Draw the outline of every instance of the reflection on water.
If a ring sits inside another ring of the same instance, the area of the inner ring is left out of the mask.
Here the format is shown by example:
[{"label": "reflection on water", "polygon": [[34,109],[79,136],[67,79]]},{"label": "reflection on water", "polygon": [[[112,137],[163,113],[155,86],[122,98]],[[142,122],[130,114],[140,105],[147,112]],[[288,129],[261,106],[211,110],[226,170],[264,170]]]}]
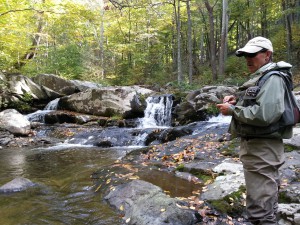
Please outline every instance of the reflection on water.
[{"label": "reflection on water", "polygon": [[4,149],[0,150],[0,186],[19,176],[27,178],[34,182],[39,184],[39,188],[29,189],[29,191],[12,194],[0,194],[0,224],[10,225],[25,224],[96,224],[102,225],[122,224],[122,220],[119,217],[102,199],[99,193],[95,193],[92,188],[93,182],[89,179],[92,172],[104,166],[110,165],[119,157],[124,154],[122,150],[91,148],[69,147],[67,148],[31,149]]},{"label": "reflection on water", "polygon": [[[12,180],[17,177],[24,177],[38,184],[38,187],[28,189],[27,191],[10,194],[0,194],[0,225],[42,225],[46,224],[55,225],[79,225],[83,224],[92,225],[120,225],[125,223],[119,214],[106,203],[100,193],[94,191],[93,182],[90,177],[93,172],[98,171],[102,168],[110,167],[115,161],[133,149],[128,147],[113,148],[103,149],[89,146],[71,145],[64,144],[47,148],[27,149],[0,149],[0,186]],[[191,195],[193,191],[199,190],[199,186],[186,181],[169,173],[159,171],[140,168],[138,174],[140,178],[160,187],[173,197],[187,197]]]}]

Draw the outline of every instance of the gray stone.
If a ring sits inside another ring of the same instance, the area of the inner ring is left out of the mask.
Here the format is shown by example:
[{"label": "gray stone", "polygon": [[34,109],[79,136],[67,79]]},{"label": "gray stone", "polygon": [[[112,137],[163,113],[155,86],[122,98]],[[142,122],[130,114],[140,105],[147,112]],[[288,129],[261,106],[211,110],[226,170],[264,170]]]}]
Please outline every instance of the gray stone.
[{"label": "gray stone", "polygon": [[28,119],[24,116],[14,109],[8,109],[1,112],[0,113],[0,127],[14,134],[21,135],[27,135],[30,133],[31,125]]},{"label": "gray stone", "polygon": [[194,211],[187,209],[182,209],[179,204],[179,200],[171,198],[164,193],[163,193],[162,189],[150,183],[144,181],[138,180],[134,180],[134,181],[118,186],[108,194],[105,198],[112,205],[125,214],[124,219],[127,224],[143,225],[147,225],[151,224],[160,225],[170,224],[175,225],[191,225],[195,223]]},{"label": "gray stone", "polygon": [[30,187],[32,187],[36,185],[36,184],[31,181],[30,180],[26,178],[19,177],[5,184],[0,187],[0,193],[10,193],[23,191]]}]

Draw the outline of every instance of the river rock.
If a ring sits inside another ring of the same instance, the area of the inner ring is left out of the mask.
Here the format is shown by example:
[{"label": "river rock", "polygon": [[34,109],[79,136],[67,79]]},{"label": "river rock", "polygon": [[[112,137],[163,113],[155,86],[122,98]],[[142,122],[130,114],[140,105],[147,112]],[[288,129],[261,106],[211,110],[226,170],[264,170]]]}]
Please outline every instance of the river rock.
[{"label": "river rock", "polygon": [[73,93],[78,92],[78,90],[75,84],[70,81],[56,75],[52,74],[40,74],[36,76],[31,79],[37,84],[41,86],[46,87],[60,94],[61,96],[73,94]]},{"label": "river rock", "polygon": [[62,97],[59,102],[58,108],[60,109],[73,111],[83,113],[100,116],[104,116],[108,117],[115,116],[119,116],[123,118],[131,118],[142,117],[144,113],[145,106],[141,100],[140,96],[146,95],[152,93],[153,91],[144,88],[132,86],[133,87],[105,87],[97,89],[89,89],[85,91],[68,96]]},{"label": "river rock", "polygon": [[190,92],[180,104],[176,105],[173,113],[176,115],[176,119],[179,124],[186,124],[194,121],[201,120],[203,121],[208,119],[211,114],[211,110],[215,107],[215,104],[220,103],[224,97],[224,96],[229,95],[233,95],[236,91],[238,87],[220,86],[206,86],[198,90]]},{"label": "river rock", "polygon": [[30,187],[32,187],[36,185],[36,184],[31,181],[30,180],[26,178],[18,177],[9,182],[5,184],[0,187],[0,193],[10,193],[23,191]]},{"label": "river rock", "polygon": [[0,73],[0,83],[2,84],[0,88],[1,92],[0,93],[0,105],[2,106],[9,105],[13,105],[17,106],[19,104],[13,104],[22,101],[26,101],[35,100],[35,102],[39,102],[48,101],[57,98],[61,96],[60,94],[44,86],[39,85],[34,82],[29,78],[20,74],[4,74]]},{"label": "river rock", "polygon": [[281,219],[280,218],[279,224],[281,225],[292,224],[299,225],[300,223],[300,204],[279,204],[278,207],[278,213]]},{"label": "river rock", "polygon": [[108,194],[105,198],[109,203],[117,209],[124,213],[124,219],[127,224],[142,225],[147,225],[151,224],[160,225],[170,224],[175,225],[190,225],[195,224],[196,220],[194,215],[194,211],[188,209],[184,209],[180,208],[180,201],[169,197],[162,191],[162,189],[150,183],[140,180],[134,180],[130,182],[118,186]]},{"label": "river rock", "polygon": [[242,164],[240,162],[236,162],[230,159],[225,159],[222,163],[213,168],[213,171],[219,174],[221,174],[225,173],[225,175],[218,176],[214,181],[213,183],[208,185],[207,187],[207,191],[202,193],[200,197],[202,198],[200,199],[211,200],[218,200],[234,192],[238,191],[241,186],[241,185],[245,185],[243,170]]},{"label": "river rock", "polygon": [[102,87],[102,85],[100,84],[95,83],[87,81],[75,80],[71,80],[72,83],[76,86],[79,91],[84,91],[88,89],[93,89]]},{"label": "river rock", "polygon": [[31,129],[30,130],[31,126],[30,123],[27,118],[14,109],[8,109],[1,112],[0,113],[0,127],[7,130],[12,133],[18,135],[27,135],[30,133]]}]

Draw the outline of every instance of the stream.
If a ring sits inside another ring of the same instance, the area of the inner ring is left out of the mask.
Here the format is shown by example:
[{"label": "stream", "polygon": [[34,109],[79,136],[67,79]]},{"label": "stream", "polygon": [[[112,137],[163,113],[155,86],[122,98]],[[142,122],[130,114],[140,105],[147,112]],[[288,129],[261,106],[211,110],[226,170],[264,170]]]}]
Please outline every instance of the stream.
[{"label": "stream", "polygon": [[[110,166],[117,160],[123,157],[129,149],[132,150],[143,146],[124,146],[104,148],[81,144],[75,141],[72,145],[68,142],[61,143],[51,146],[35,148],[0,148],[0,186],[12,180],[17,177],[24,177],[39,185],[25,191],[7,194],[0,194],[0,225],[41,225],[45,224],[58,225],[62,224],[73,225],[81,224],[98,225],[122,225],[124,222],[119,214],[104,201],[101,192],[95,192],[94,184],[91,175],[94,172]],[[172,197],[187,197],[199,187],[191,185],[186,181],[165,172],[157,171],[148,171],[144,170],[139,174],[140,178],[159,186],[164,190],[168,191]],[[153,123],[153,119],[157,120],[158,115],[162,115],[157,107],[150,107],[150,110],[154,110],[154,114],[147,114],[146,122],[142,121],[143,126],[139,128],[150,127],[146,124]],[[159,127],[169,126],[170,120],[165,118],[159,118],[165,122],[159,124]],[[128,133],[129,129],[121,132]],[[163,113],[170,116],[170,113]],[[109,132],[110,135],[115,132]]]}]

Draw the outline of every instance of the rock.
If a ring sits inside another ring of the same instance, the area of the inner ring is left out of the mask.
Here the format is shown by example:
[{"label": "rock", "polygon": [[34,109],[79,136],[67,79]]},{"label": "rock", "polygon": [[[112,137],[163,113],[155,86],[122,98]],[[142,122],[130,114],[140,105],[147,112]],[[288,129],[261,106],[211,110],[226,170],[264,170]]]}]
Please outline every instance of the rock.
[{"label": "rock", "polygon": [[184,209],[180,208],[180,201],[169,197],[158,187],[150,183],[140,180],[134,180],[134,181],[118,186],[108,194],[105,198],[108,202],[116,208],[124,213],[124,218],[127,224],[142,225],[147,225],[151,224],[160,225],[170,224],[175,225],[191,225],[195,223],[196,219],[194,215],[194,211],[188,209]]},{"label": "rock", "polygon": [[0,81],[2,85],[0,88],[0,106],[6,106],[10,107],[12,106],[20,111],[22,110],[26,110],[24,106],[21,105],[32,104],[38,105],[43,103],[50,100],[57,98],[61,96],[60,94],[46,87],[39,85],[35,83],[29,78],[25,76],[18,74],[0,74]]},{"label": "rock", "polygon": [[230,159],[225,159],[222,163],[218,165],[213,168],[213,171],[220,174],[221,173],[226,173],[237,174],[242,172],[243,171],[243,167],[241,163],[239,162],[233,161],[233,160],[229,158]]},{"label": "rock", "polygon": [[31,131],[31,127],[30,123],[27,118],[14,109],[8,109],[1,112],[0,113],[0,127],[7,130],[12,133],[18,135],[28,135]]},{"label": "rock", "polygon": [[36,184],[31,181],[30,180],[26,178],[19,177],[5,184],[0,187],[0,193],[10,193],[23,191],[27,189],[36,185]]},{"label": "rock", "polygon": [[300,149],[300,128],[298,127],[294,127],[293,130],[293,137],[289,139],[284,139],[284,143],[287,145],[289,145],[297,149]]},{"label": "rock", "polygon": [[95,83],[87,81],[73,80],[70,81],[76,86],[79,91],[84,91],[91,88],[101,88],[102,86],[102,85]]},{"label": "rock", "polygon": [[209,112],[213,107],[217,103],[221,102],[224,96],[235,94],[237,87],[217,86],[206,86],[202,88],[202,89],[190,92],[182,102],[176,106],[173,113],[177,116],[176,120],[181,124],[186,124],[194,121],[201,120],[203,121],[208,119],[210,113]]},{"label": "rock", "polygon": [[145,94],[149,94],[153,91],[146,89],[134,87],[107,87],[105,88],[93,89],[89,89],[83,92],[78,93],[68,96],[62,97],[59,102],[58,108],[61,109],[94,115],[100,116],[104,116],[109,117],[118,115],[123,118],[134,118],[143,116],[145,107],[140,100],[139,96]]},{"label": "rock", "polygon": [[53,74],[40,74],[32,78],[33,81],[41,86],[46,87],[60,94],[61,96],[73,94],[73,93],[78,92],[78,90],[75,84],[70,81]]},{"label": "rock", "polygon": [[207,191],[202,193],[200,197],[202,198],[200,199],[211,200],[217,200],[221,199],[230,194],[239,190],[240,186],[245,185],[243,170],[241,163],[236,162],[230,159],[226,159],[220,164],[213,168],[213,171],[217,173],[225,173],[225,175],[218,176],[213,183],[208,185],[207,187]]},{"label": "rock", "polygon": [[300,204],[279,204],[278,207],[278,213],[281,219],[281,221],[280,219],[281,224],[292,224],[299,225],[300,223]]}]

